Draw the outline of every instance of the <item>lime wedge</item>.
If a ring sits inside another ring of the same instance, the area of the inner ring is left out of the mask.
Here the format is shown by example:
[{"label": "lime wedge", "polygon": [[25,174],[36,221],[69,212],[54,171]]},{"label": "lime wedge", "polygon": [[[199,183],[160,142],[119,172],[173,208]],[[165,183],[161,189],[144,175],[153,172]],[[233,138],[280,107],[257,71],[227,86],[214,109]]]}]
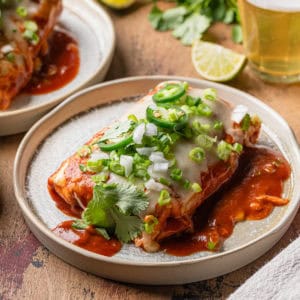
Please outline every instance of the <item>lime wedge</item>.
[{"label": "lime wedge", "polygon": [[206,79],[214,81],[222,82],[227,81],[235,77],[243,67],[246,61],[246,57],[231,50],[225,48],[219,45],[212,43],[200,41],[196,41],[193,45],[192,50],[192,58],[193,64],[199,74]]},{"label": "lime wedge", "polygon": [[112,8],[117,9],[124,9],[128,7],[134,3],[136,1],[134,0],[101,0],[103,3]]}]

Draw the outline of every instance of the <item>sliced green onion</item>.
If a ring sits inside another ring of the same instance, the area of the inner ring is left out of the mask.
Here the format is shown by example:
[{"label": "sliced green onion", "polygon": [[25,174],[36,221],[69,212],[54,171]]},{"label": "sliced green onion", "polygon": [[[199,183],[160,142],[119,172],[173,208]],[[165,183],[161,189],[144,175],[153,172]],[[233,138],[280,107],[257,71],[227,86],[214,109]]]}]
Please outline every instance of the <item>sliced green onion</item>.
[{"label": "sliced green onion", "polygon": [[89,156],[92,152],[92,151],[91,147],[87,145],[84,145],[78,149],[77,154],[81,157],[85,157]]},{"label": "sliced green onion", "polygon": [[6,54],[6,59],[11,62],[13,63],[15,60],[15,54],[12,52],[8,52],[10,53]]},{"label": "sliced green onion", "polygon": [[38,44],[39,40],[39,36],[34,32],[30,30],[25,30],[23,34],[23,37],[29,41],[30,41],[31,44],[36,45]]},{"label": "sliced green onion", "polygon": [[107,173],[100,173],[102,174],[93,175],[91,178],[94,183],[98,184],[107,182],[107,181],[109,178],[109,174]]},{"label": "sliced green onion", "polygon": [[185,179],[183,185],[185,189],[189,189],[191,185],[190,181],[186,179],[186,181]]},{"label": "sliced green onion", "polygon": [[193,183],[191,186],[192,190],[197,193],[201,192],[202,190],[201,186],[197,183]]},{"label": "sliced green onion", "polygon": [[198,147],[196,147],[190,151],[189,154],[189,158],[194,161],[198,163],[201,163],[205,158],[205,152],[202,148]]},{"label": "sliced green onion", "polygon": [[182,83],[183,86],[186,92],[188,90],[189,86],[188,81],[187,83],[186,81]]},{"label": "sliced green onion", "polygon": [[186,104],[189,106],[196,106],[200,104],[201,103],[201,99],[198,97],[193,97],[189,95],[186,98]]},{"label": "sliced green onion", "polygon": [[79,168],[82,172],[86,172],[87,170],[87,169],[86,165],[82,164],[81,165],[80,163]]},{"label": "sliced green onion", "polygon": [[164,185],[169,186],[171,184],[169,180],[165,178],[161,177],[160,179],[159,177],[159,182]]},{"label": "sliced green onion", "polygon": [[196,111],[198,115],[208,117],[212,116],[213,112],[211,108],[207,105],[204,103],[200,103],[197,107]]},{"label": "sliced green onion", "polygon": [[129,122],[130,121],[133,121],[134,123],[138,123],[138,119],[137,118],[134,114],[130,114],[128,117]]},{"label": "sliced green onion", "polygon": [[94,161],[88,160],[90,161],[87,161],[86,167],[88,171],[97,173],[101,171],[102,171],[103,167],[103,163],[102,160]]},{"label": "sliced green onion", "polygon": [[223,123],[220,121],[215,121],[213,127],[215,130],[219,130],[223,129]]},{"label": "sliced green onion", "polygon": [[198,121],[194,121],[192,124],[192,128],[193,130],[196,134],[207,133],[210,131],[211,127],[211,125],[209,124],[202,124]]},{"label": "sliced green onion", "polygon": [[230,155],[232,151],[232,145],[228,143],[223,140],[221,141],[220,141],[217,147],[217,155],[221,160],[226,161],[228,160]]},{"label": "sliced green onion", "polygon": [[240,143],[236,143],[232,146],[232,150],[240,154],[243,150],[243,145],[239,144]]},{"label": "sliced green onion", "polygon": [[201,147],[208,150],[212,148],[213,144],[215,143],[217,139],[215,138],[213,138],[205,134],[201,134],[197,136],[196,140],[196,144]]},{"label": "sliced green onion", "polygon": [[183,173],[182,170],[178,169],[180,168],[176,168],[172,170],[170,174],[170,176],[173,180],[178,181],[180,181],[182,178]]},{"label": "sliced green onion", "polygon": [[204,99],[212,101],[215,101],[217,97],[217,93],[215,89],[213,88],[206,88],[208,89],[204,89],[203,94],[204,95],[202,95]]},{"label": "sliced green onion", "polygon": [[193,132],[191,128],[190,127],[186,127],[183,131],[184,136],[189,139],[193,137]]},{"label": "sliced green onion", "polygon": [[114,173],[118,175],[123,176],[125,175],[125,168],[123,166],[122,167],[118,161],[110,161],[109,165],[109,169]]},{"label": "sliced green onion", "polygon": [[16,13],[21,17],[26,17],[28,13],[27,9],[25,8],[27,7],[22,6],[18,6],[16,9]]},{"label": "sliced green onion", "polygon": [[144,220],[145,224],[144,222],[144,228],[146,233],[151,234],[153,233],[155,227],[159,222],[157,218],[152,215],[147,215]]},{"label": "sliced green onion", "polygon": [[24,25],[25,29],[33,32],[37,32],[38,30],[38,26],[36,22],[32,21],[27,20],[29,21],[24,21]]},{"label": "sliced green onion", "polygon": [[207,245],[207,249],[212,251],[213,250],[214,250],[217,244],[217,243],[210,241],[208,241]]},{"label": "sliced green onion", "polygon": [[160,193],[160,195],[158,201],[159,206],[164,206],[170,203],[171,202],[171,198],[169,192],[166,190],[162,190]]}]

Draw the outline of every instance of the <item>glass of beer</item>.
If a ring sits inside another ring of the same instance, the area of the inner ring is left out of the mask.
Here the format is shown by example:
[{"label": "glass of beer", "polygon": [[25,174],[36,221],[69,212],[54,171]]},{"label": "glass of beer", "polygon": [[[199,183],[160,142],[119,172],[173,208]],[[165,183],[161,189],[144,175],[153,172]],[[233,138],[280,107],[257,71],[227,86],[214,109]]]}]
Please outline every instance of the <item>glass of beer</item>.
[{"label": "glass of beer", "polygon": [[262,79],[273,82],[277,82],[290,83],[300,81],[300,0],[238,0],[239,9],[243,31],[243,41],[245,51],[252,69],[258,73]]}]

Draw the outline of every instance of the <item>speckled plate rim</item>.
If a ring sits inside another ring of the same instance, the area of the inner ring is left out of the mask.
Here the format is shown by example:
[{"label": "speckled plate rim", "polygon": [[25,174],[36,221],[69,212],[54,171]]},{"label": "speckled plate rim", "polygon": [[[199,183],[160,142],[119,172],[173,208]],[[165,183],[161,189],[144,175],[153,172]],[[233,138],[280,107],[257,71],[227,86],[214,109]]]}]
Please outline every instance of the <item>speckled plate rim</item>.
[{"label": "speckled plate rim", "polygon": [[[246,93],[231,87],[225,85],[187,77],[169,76],[157,76],[149,76],[131,77],[107,82],[96,85],[83,90],[73,95],[37,122],[30,130],[23,139],[18,149],[15,160],[13,177],[15,196],[27,222],[30,227],[31,225],[43,234],[48,239],[80,255],[102,262],[113,264],[131,266],[160,268],[169,266],[173,266],[171,267],[193,264],[209,260],[214,260],[226,257],[231,255],[256,244],[269,236],[275,235],[282,231],[280,235],[272,244],[273,244],[282,236],[289,226],[297,212],[300,204],[300,186],[293,185],[294,191],[293,198],[284,216],[277,225],[262,235],[241,246],[225,252],[221,252],[210,256],[172,262],[134,262],[118,258],[102,256],[80,248],[67,242],[53,234],[34,213],[27,203],[26,197],[24,191],[24,184],[25,178],[20,178],[19,173],[22,156],[28,149],[28,144],[40,127],[62,109],[74,101],[80,96],[90,92],[96,89],[99,89],[128,82],[134,83],[135,81],[150,80],[156,81],[173,80],[178,80],[187,81],[193,84],[203,85],[239,95],[242,98],[244,98],[263,109],[273,116],[285,131],[294,150],[292,154],[296,156],[297,168],[300,171],[300,157],[299,146],[296,140],[294,133],[284,119],[276,112],[268,106],[254,97]],[[256,258],[266,252],[270,247],[259,254]],[[250,262],[249,261],[239,265],[236,269]],[[44,140],[48,134],[45,134],[41,140]],[[218,275],[226,273],[224,272]]]},{"label": "speckled plate rim", "polygon": [[106,49],[103,55],[101,62],[98,67],[88,80],[77,86],[71,91],[58,97],[51,101],[47,101],[38,105],[35,105],[31,107],[21,108],[17,110],[9,111],[0,111],[0,118],[14,117],[19,116],[25,113],[28,113],[36,111],[45,110],[56,105],[68,97],[75,92],[80,90],[90,84],[92,84],[95,78],[102,70],[106,73],[112,59],[116,43],[116,39],[114,27],[112,21],[109,16],[106,12],[102,7],[91,0],[81,0],[85,1],[89,8],[97,12],[105,22],[107,26],[107,31],[110,32],[111,38],[106,45]]}]

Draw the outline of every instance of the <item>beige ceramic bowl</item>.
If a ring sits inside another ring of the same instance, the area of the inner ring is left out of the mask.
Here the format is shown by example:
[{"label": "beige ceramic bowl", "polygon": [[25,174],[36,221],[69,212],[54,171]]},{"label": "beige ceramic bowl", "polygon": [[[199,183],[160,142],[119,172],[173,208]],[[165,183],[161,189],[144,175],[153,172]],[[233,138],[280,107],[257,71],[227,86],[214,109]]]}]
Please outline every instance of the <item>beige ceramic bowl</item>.
[{"label": "beige ceramic bowl", "polygon": [[65,29],[78,41],[80,57],[81,62],[79,72],[74,80],[62,88],[47,94],[37,95],[20,95],[14,100],[8,110],[4,111],[0,111],[0,136],[13,134],[26,131],[33,124],[52,108],[74,92],[82,88],[102,81],[110,65],[115,45],[115,35],[112,23],[108,15],[101,6],[96,4],[93,0],[63,0],[64,9],[59,21],[59,26]]},{"label": "beige ceramic bowl", "polygon": [[[224,85],[188,78],[160,76],[128,78],[100,84],[77,93],[61,104],[32,127],[23,140],[17,152],[14,169],[14,186],[16,198],[24,215],[26,221],[32,231],[41,242],[55,254],[67,262],[81,269],[104,277],[126,282],[145,284],[179,284],[203,280],[230,272],[251,262],[271,248],[281,237],[285,233],[297,211],[299,205],[300,191],[299,181],[300,175],[300,162],[299,149],[292,132],[286,122],[273,110],[255,98],[240,91]],[[161,252],[149,254],[132,245],[125,245],[119,253],[112,257],[106,257],[82,249],[61,239],[53,234],[50,229],[68,218],[57,209],[47,190],[47,179],[63,160],[73,153],[96,132],[104,126],[120,116],[134,104],[132,97],[143,94],[160,82],[173,79],[188,81],[192,86],[200,88],[213,87],[217,89],[219,96],[230,101],[235,104],[245,104],[251,112],[259,115],[264,123],[260,140],[260,144],[267,144],[280,150],[291,164],[292,176],[285,184],[284,197],[288,197],[291,201],[286,207],[277,207],[269,217],[260,221],[248,221],[237,224],[231,237],[225,243],[224,248],[220,253],[201,252],[185,257],[174,257]]]}]

